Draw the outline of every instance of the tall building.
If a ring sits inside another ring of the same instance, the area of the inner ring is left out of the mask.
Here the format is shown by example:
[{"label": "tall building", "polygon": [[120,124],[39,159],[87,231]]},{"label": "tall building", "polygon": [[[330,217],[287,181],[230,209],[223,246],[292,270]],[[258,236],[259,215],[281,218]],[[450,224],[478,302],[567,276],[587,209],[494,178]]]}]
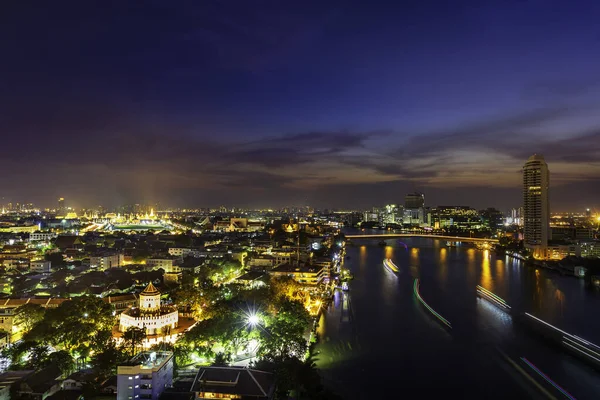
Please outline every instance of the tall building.
[{"label": "tall building", "polygon": [[412,225],[422,225],[425,220],[425,211],[424,206],[425,202],[423,193],[416,192],[410,193],[405,196],[404,219],[402,223]]},{"label": "tall building", "polygon": [[425,203],[424,200],[424,193],[415,192],[414,193],[410,193],[405,196],[405,208],[408,209],[414,209],[423,208]]},{"label": "tall building", "polygon": [[61,198],[58,199],[58,207],[57,211],[60,216],[65,216],[66,214],[66,212],[65,199],[61,197]]},{"label": "tall building", "polygon": [[542,155],[533,154],[527,161],[523,167],[523,211],[524,233],[524,244],[526,248],[530,250],[535,258],[539,259],[543,259],[547,258],[550,214],[549,207],[549,172],[548,167]]}]

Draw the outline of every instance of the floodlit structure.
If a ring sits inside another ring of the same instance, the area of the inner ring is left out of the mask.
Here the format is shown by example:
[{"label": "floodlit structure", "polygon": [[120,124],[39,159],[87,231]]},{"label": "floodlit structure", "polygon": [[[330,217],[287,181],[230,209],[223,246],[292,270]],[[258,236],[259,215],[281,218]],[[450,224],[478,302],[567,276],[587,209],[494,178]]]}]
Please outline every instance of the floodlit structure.
[{"label": "floodlit structure", "polygon": [[548,256],[547,252],[549,235],[549,223],[550,217],[548,189],[549,191],[549,171],[543,155],[533,154],[527,161],[523,167],[523,211],[524,233],[524,243],[526,248],[530,250],[535,259],[546,259]]},{"label": "floodlit structure", "polygon": [[151,282],[139,295],[139,307],[132,307],[123,312],[120,316],[119,331],[124,332],[131,326],[145,329],[147,335],[165,335],[170,334],[171,329],[176,328],[178,324],[178,312],[174,307],[161,305],[160,293]]}]

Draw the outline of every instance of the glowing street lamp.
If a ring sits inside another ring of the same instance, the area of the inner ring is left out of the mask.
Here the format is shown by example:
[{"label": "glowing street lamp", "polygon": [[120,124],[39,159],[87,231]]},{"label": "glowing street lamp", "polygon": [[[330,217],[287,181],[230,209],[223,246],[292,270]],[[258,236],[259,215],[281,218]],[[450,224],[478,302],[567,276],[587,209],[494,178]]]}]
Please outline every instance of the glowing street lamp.
[{"label": "glowing street lamp", "polygon": [[254,314],[252,314],[248,316],[247,321],[249,325],[254,327],[260,323],[260,319],[258,315]]}]

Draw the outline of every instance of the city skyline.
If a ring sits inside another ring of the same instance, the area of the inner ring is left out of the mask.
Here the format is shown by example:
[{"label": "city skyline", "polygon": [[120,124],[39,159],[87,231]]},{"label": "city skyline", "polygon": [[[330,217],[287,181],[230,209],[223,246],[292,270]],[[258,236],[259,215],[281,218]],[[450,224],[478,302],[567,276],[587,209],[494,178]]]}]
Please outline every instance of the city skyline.
[{"label": "city skyline", "polygon": [[4,37],[20,38],[3,44],[5,86],[1,96],[3,145],[12,150],[0,158],[2,197],[53,205],[58,197],[70,198],[75,206],[108,205],[157,201],[177,207],[227,204],[254,207],[300,203],[323,207],[361,208],[398,201],[414,189],[426,193],[429,204],[455,204],[506,209],[520,205],[520,165],[532,153],[543,153],[553,172],[552,210],[562,211],[596,207],[593,200],[600,196],[599,123],[600,82],[597,75],[600,59],[592,50],[597,42],[597,2],[546,5],[536,1],[488,4],[466,1],[462,7],[393,4],[311,3],[257,7],[241,2],[231,9],[212,4],[136,8],[102,7],[95,9],[73,2],[37,7],[14,3],[7,11],[10,20],[0,28]]}]

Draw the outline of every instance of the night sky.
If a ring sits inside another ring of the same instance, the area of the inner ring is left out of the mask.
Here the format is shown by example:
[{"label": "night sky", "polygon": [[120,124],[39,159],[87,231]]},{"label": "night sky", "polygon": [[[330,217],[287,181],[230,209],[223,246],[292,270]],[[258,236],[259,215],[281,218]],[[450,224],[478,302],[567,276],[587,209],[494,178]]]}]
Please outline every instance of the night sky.
[{"label": "night sky", "polygon": [[0,199],[53,206],[60,195],[72,206],[117,205],[128,202],[157,202],[172,206],[277,206],[309,204],[318,207],[367,207],[402,201],[406,191],[424,191],[427,204],[513,207],[521,205],[520,168],[531,153],[544,154],[551,170],[551,209],[557,211],[600,206],[600,1],[505,0],[493,1],[233,1],[59,1],[6,1],[0,14]]}]

